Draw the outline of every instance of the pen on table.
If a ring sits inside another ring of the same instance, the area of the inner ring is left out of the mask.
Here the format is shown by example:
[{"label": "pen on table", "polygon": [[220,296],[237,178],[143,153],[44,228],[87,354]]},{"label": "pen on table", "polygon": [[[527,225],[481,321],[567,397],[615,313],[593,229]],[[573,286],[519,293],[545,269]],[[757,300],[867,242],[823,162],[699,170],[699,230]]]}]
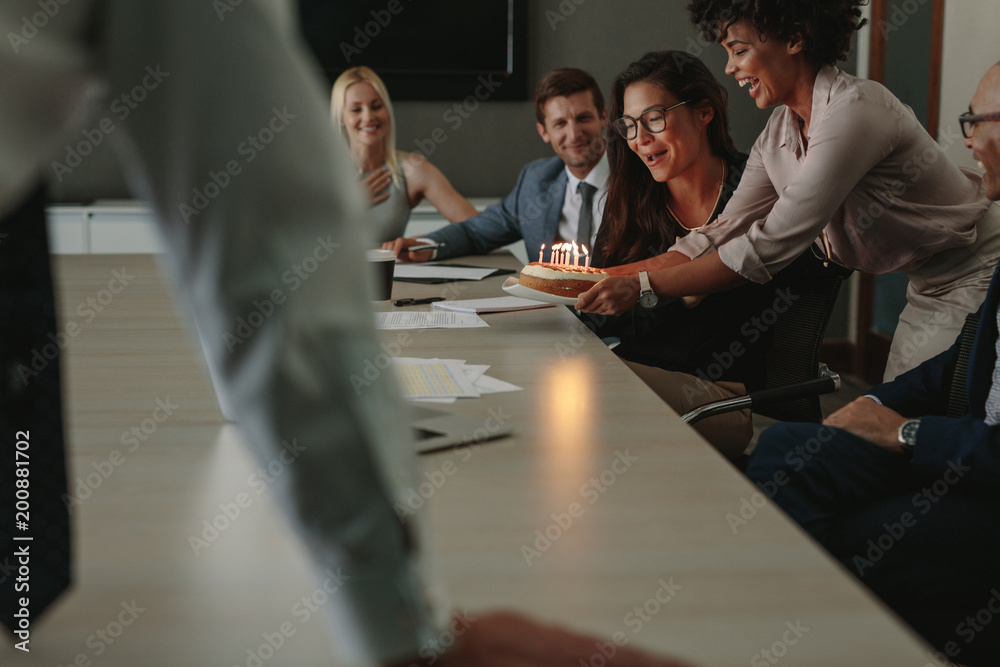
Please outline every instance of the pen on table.
[{"label": "pen on table", "polygon": [[428,304],[445,300],[445,297],[432,297],[428,298],[420,299],[407,298],[394,301],[394,306],[400,307],[404,306]]},{"label": "pen on table", "polygon": [[445,243],[429,243],[431,244],[416,245],[403,249],[407,252],[414,252],[428,250],[432,250],[440,248],[445,246]]}]

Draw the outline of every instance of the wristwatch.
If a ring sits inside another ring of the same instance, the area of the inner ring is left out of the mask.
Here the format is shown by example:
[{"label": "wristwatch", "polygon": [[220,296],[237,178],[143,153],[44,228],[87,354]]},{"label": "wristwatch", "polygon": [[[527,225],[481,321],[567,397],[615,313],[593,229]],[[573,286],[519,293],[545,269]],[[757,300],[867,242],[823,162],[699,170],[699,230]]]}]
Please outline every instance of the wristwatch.
[{"label": "wristwatch", "polygon": [[641,269],[638,273],[640,284],[640,292],[638,300],[639,305],[645,308],[653,308],[657,305],[659,300],[657,295],[653,291],[650,285],[647,271]]},{"label": "wristwatch", "polygon": [[911,457],[916,444],[917,435],[920,424],[920,419],[911,419],[903,423],[898,430],[898,441],[904,454]]}]

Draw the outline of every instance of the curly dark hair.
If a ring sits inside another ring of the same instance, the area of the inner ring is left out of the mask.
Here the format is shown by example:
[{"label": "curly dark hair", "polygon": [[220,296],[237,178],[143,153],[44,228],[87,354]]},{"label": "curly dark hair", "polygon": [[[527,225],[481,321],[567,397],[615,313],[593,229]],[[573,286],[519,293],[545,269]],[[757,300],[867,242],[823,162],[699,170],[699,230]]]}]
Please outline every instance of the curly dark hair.
[{"label": "curly dark hair", "polygon": [[692,0],[688,7],[692,22],[700,28],[705,39],[711,42],[720,41],[727,27],[742,19],[746,19],[765,37],[788,42],[797,34],[801,34],[803,41],[803,53],[808,61],[817,66],[832,65],[845,58],[850,52],[851,34],[866,24],[868,20],[862,18],[861,6],[868,4],[868,0]]}]

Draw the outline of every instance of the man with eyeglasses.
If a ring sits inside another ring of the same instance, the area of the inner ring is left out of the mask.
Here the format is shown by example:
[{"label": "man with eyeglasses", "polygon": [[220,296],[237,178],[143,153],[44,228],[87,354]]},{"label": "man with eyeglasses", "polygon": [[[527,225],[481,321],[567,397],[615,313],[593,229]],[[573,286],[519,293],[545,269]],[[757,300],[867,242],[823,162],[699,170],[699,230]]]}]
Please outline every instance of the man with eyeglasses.
[{"label": "man with eyeglasses", "polygon": [[[979,327],[968,354],[967,377],[957,378],[954,370],[963,353],[960,343],[858,399],[828,417],[823,424],[778,424],[763,432],[746,473],[819,542],[944,654],[939,657],[971,664],[995,664],[1000,652],[1000,630],[995,621],[1000,608],[1000,292],[1000,272],[996,271],[979,314]],[[1000,62],[987,72],[973,97],[969,113],[959,117],[966,143],[983,169],[988,198],[1000,201],[1000,121]],[[953,378],[963,383],[966,395],[957,398],[951,390]]]},{"label": "man with eyeglasses", "polygon": [[[551,145],[556,156],[531,162],[522,169],[514,189],[500,202],[487,208],[480,214],[463,222],[446,226],[421,238],[402,238],[383,244],[383,248],[394,250],[403,261],[422,261],[488,253],[503,246],[523,240],[528,260],[532,261],[540,255],[547,261],[554,242],[575,242],[591,251],[602,219],[603,203],[609,171],[605,151],[606,110],[600,88],[592,76],[579,69],[563,68],[549,73],[537,86],[535,96],[536,128],[542,140]],[[405,252],[407,248],[426,243],[444,244],[440,248],[430,251]]]}]

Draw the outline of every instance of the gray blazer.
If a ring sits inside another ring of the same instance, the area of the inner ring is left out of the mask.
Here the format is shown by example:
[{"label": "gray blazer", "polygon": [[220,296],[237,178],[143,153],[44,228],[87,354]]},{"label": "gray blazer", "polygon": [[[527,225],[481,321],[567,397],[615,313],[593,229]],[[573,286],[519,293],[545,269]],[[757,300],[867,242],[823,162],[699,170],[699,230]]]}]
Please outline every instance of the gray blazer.
[{"label": "gray blazer", "polygon": [[548,262],[550,250],[557,236],[559,216],[563,206],[568,179],[563,161],[558,156],[531,162],[522,169],[514,189],[502,200],[484,210],[481,214],[459,223],[448,225],[427,235],[431,240],[447,244],[438,250],[437,259],[487,253],[523,238],[529,260],[536,259],[542,243],[546,246],[544,260]]}]

